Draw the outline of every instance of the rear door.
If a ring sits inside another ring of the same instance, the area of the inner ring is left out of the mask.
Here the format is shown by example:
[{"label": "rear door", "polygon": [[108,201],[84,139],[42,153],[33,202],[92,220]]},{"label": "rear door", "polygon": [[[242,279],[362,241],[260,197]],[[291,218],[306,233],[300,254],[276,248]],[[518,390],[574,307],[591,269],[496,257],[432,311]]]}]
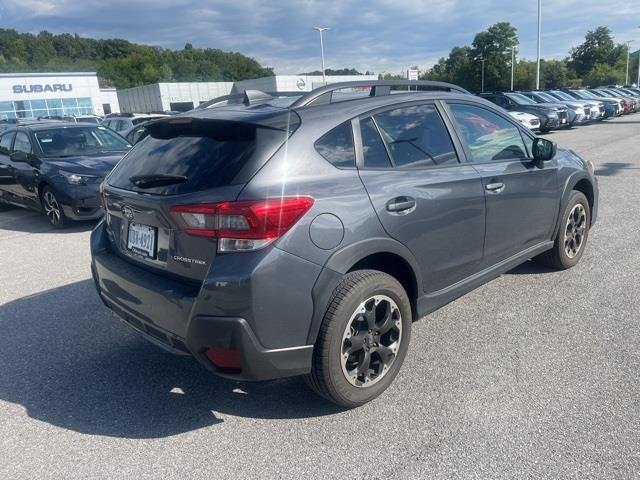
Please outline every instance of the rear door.
[{"label": "rear door", "polygon": [[437,105],[432,102],[410,104],[374,112],[354,121],[359,174],[382,224],[388,234],[408,247],[419,263],[424,281],[422,288],[427,293],[433,293],[457,282],[476,272],[481,260],[484,236],[485,208],[483,188],[478,172],[472,167],[459,161],[460,149],[451,137]]},{"label": "rear door", "polygon": [[524,132],[511,120],[483,106],[457,101],[448,103],[448,108],[460,138],[464,143],[467,159],[481,175],[486,199],[486,237],[484,251],[486,265],[492,265],[551,238],[558,209],[558,185],[557,164],[554,160],[542,163],[534,161],[531,154],[532,138]]}]

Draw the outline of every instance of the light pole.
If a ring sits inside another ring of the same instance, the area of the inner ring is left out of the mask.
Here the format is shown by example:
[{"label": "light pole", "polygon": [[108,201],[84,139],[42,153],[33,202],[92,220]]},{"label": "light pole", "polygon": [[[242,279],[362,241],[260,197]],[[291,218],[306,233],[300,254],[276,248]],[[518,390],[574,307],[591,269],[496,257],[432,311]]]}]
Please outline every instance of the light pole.
[{"label": "light pole", "polygon": [[515,45],[511,47],[511,91],[515,90],[514,89],[514,83],[515,63],[515,49],[516,49]]},{"label": "light pole", "polygon": [[323,36],[323,32],[330,29],[329,27],[313,27],[313,29],[318,31],[320,36],[321,58],[322,62],[322,66],[323,84],[326,85],[325,63],[324,57]]},{"label": "light pole", "polygon": [[536,79],[536,89],[539,90],[540,88],[540,74],[541,52],[541,31],[542,19],[541,15],[542,13],[541,8],[542,8],[541,4],[541,0],[538,0],[538,28],[537,51],[537,56]]},{"label": "light pole", "polygon": [[485,61],[487,61],[483,58],[480,58],[481,64],[482,64],[481,75],[481,93],[484,93],[485,77]]},{"label": "light pole", "polygon": [[629,85],[629,71],[630,51],[630,45],[633,41],[634,40],[629,40],[626,42],[627,46],[627,57],[626,68],[625,81],[625,85]]}]

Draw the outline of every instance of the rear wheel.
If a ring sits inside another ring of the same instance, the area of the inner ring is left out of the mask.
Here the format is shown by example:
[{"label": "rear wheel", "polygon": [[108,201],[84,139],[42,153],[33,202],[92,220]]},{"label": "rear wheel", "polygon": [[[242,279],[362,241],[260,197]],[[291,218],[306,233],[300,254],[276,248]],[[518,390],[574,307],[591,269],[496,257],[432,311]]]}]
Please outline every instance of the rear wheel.
[{"label": "rear wheel", "polygon": [[573,267],[578,263],[584,252],[588,236],[591,216],[589,204],[585,195],[581,192],[573,190],[562,217],[560,228],[555,239],[553,248],[537,257],[540,262],[552,268],[559,269],[567,269]]},{"label": "rear wheel", "polygon": [[335,290],[323,321],[314,352],[312,371],[306,378],[308,385],[318,394],[339,405],[351,408],[367,403],[378,396],[390,385],[397,374],[405,358],[410,338],[412,319],[410,302],[402,285],[394,278],[382,272],[371,270],[362,270],[347,274]]},{"label": "rear wheel", "polygon": [[43,189],[42,194],[41,201],[44,212],[51,225],[55,228],[60,229],[65,228],[67,224],[67,220],[62,207],[55,194],[49,186],[47,186]]}]

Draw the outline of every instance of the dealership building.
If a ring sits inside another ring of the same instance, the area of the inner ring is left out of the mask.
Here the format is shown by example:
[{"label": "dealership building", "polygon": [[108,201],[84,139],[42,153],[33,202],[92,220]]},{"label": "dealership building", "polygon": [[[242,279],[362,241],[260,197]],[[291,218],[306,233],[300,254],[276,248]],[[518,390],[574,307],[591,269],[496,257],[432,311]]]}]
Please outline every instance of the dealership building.
[{"label": "dealership building", "polygon": [[120,111],[116,89],[100,89],[96,72],[75,72],[73,73],[18,73],[0,74],[0,119],[7,118],[15,118],[94,114],[101,115]]},{"label": "dealership building", "polygon": [[[278,75],[234,82],[190,82],[160,83],[125,89],[117,91],[118,101],[122,112],[187,111],[211,99],[229,94],[242,93],[246,90],[258,90],[269,93],[288,92],[307,92],[322,85],[323,79],[321,75]],[[360,75],[356,76],[326,76],[327,83],[364,80],[377,80],[377,75]]]}]

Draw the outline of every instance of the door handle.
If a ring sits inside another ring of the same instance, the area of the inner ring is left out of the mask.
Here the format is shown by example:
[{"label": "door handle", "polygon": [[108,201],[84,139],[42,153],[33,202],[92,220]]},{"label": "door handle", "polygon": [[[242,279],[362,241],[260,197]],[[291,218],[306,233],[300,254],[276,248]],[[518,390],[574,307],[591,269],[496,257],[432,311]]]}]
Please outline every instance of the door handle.
[{"label": "door handle", "polygon": [[501,193],[505,188],[505,184],[502,182],[494,182],[486,185],[485,188],[488,192],[493,193]]},{"label": "door handle", "polygon": [[390,212],[394,212],[396,213],[401,212],[405,212],[412,209],[416,206],[416,202],[413,198],[404,196],[391,199],[386,205],[386,209]]}]

